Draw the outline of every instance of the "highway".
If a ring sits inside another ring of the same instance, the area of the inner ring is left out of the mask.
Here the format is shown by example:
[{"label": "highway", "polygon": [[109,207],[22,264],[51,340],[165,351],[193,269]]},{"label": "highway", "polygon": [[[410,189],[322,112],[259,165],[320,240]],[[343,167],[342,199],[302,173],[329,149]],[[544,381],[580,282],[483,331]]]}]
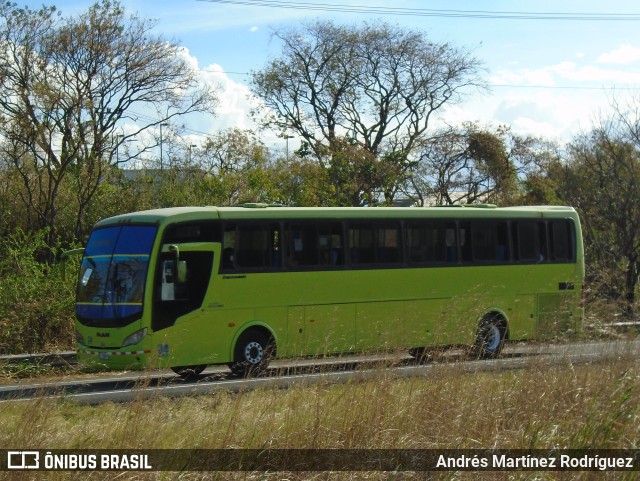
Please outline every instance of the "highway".
[{"label": "highway", "polygon": [[400,379],[405,378],[425,377],[446,369],[455,369],[459,372],[467,373],[521,369],[537,365],[548,366],[576,365],[611,361],[617,359],[640,359],[640,340],[552,344],[520,343],[507,344],[500,359],[479,361],[466,359],[462,350],[453,349],[430,361],[420,362],[402,354],[370,355],[351,355],[318,359],[275,361],[263,376],[248,379],[233,377],[226,367],[210,367],[195,379],[181,379],[170,371],[110,372],[88,376],[84,374],[65,381],[23,381],[16,383],[0,384],[0,403],[30,400],[38,397],[51,398],[62,398],[69,401],[87,404],[98,404],[106,402],[127,402],[164,396],[174,397],[198,395],[220,391],[238,392],[261,388],[286,388],[322,383],[347,383],[388,376]]}]

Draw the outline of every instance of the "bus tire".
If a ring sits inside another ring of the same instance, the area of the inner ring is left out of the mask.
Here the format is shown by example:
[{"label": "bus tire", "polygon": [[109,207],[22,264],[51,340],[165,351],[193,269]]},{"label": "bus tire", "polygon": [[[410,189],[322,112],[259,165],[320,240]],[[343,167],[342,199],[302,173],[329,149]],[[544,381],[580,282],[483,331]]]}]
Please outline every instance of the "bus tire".
[{"label": "bus tire", "polygon": [[249,377],[262,374],[266,369],[275,351],[275,344],[273,338],[261,330],[253,329],[249,329],[240,336],[236,344],[234,351],[234,361],[229,366],[233,374]]},{"label": "bus tire", "polygon": [[504,346],[506,335],[506,324],[504,319],[499,315],[495,314],[484,317],[478,327],[475,343],[472,350],[472,356],[477,359],[494,359],[499,357]]},{"label": "bus tire", "polygon": [[192,365],[190,366],[176,366],[171,368],[176,374],[185,379],[190,378],[197,376],[203,372],[207,365]]}]

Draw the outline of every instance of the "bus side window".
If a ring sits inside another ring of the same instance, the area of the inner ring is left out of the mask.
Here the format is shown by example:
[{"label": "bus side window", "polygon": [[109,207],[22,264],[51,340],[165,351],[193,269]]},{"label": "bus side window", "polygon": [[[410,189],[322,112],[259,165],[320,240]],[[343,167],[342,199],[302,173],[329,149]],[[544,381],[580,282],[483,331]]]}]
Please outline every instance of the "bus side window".
[{"label": "bus side window", "polygon": [[224,229],[222,243],[222,250],[221,269],[226,270],[235,269],[235,252],[236,230],[236,224],[230,224],[226,223]]},{"label": "bus side window", "polygon": [[515,251],[517,255],[517,260],[525,262],[543,262],[548,260],[548,256],[546,232],[546,226],[544,222],[536,221],[523,220],[515,222],[513,231]]},{"label": "bus side window", "polygon": [[306,224],[302,225],[296,224],[291,224],[287,230],[287,264],[291,267],[308,267],[318,265],[318,248],[317,227],[313,224]]},{"label": "bus side window", "polygon": [[456,226],[454,223],[445,223],[445,234],[446,256],[446,263],[457,263],[458,259],[458,234]]},{"label": "bus side window", "polygon": [[235,269],[234,254],[234,249],[231,247],[225,247],[222,252],[222,265],[223,269]]},{"label": "bus side window", "polygon": [[473,261],[486,262],[495,261],[498,256],[498,247],[495,222],[474,222],[471,227],[472,235],[472,241]]},{"label": "bus side window", "polygon": [[473,244],[471,222],[459,222],[458,229],[458,241],[460,245],[460,250],[461,258],[462,262],[467,263],[471,262],[473,259],[473,254],[472,252]]},{"label": "bus side window", "polygon": [[349,228],[349,254],[351,264],[372,264],[375,260],[375,254],[374,247],[375,237],[373,225],[369,224],[352,224]]},{"label": "bus side window", "polygon": [[319,257],[320,265],[325,266],[341,266],[344,264],[343,247],[343,229],[341,223],[323,223],[318,225],[318,239]]},{"label": "bus side window", "polygon": [[[446,261],[447,258],[444,223],[440,222],[431,222],[418,221],[406,223],[406,243],[408,251],[408,260],[410,265],[420,265],[432,263],[441,263]],[[453,231],[451,236],[455,237]]]},{"label": "bus side window", "polygon": [[362,264],[381,265],[396,264],[402,262],[401,237],[400,223],[385,221],[378,223],[368,223],[353,222],[349,227],[349,252],[351,264]]},{"label": "bus side window", "polygon": [[475,222],[471,224],[473,251],[473,260],[480,262],[504,262],[509,260],[508,243],[509,245],[507,222],[483,221],[481,222]]},{"label": "bus side window", "polygon": [[227,223],[224,228],[221,269],[226,270],[254,270],[277,269],[281,267],[280,244],[280,230],[278,224],[247,223]]},{"label": "bus side window", "polygon": [[407,257],[410,265],[419,265],[427,262],[428,243],[427,230],[426,232],[427,225],[421,224],[414,222],[406,223],[405,234],[406,238],[405,241],[407,248]]},{"label": "bus side window", "polygon": [[517,256],[518,261],[535,262],[539,260],[539,253],[540,249],[537,222],[529,221],[519,221],[514,224],[514,233]]},{"label": "bus side window", "polygon": [[325,269],[344,265],[343,243],[343,228],[341,222],[322,222],[314,223],[289,224],[285,230],[285,248],[287,265],[292,268],[312,268]]},{"label": "bus side window", "polygon": [[559,262],[564,262],[572,260],[574,258],[571,232],[572,230],[570,221],[561,220],[563,221],[554,221],[550,223],[551,230],[552,260]]},{"label": "bus side window", "polygon": [[180,244],[196,242],[220,242],[220,238],[221,230],[219,221],[194,221],[177,223],[171,225],[166,229],[163,242],[166,244]]},{"label": "bus side window", "polygon": [[263,268],[266,263],[266,254],[268,250],[268,238],[267,233],[262,225],[238,225],[237,232],[235,258],[236,266],[244,268]]},{"label": "bus side window", "polygon": [[269,246],[270,250],[271,268],[278,269],[282,267],[282,257],[280,229],[279,225],[275,224],[270,226],[269,227]]},{"label": "bus side window", "polygon": [[497,223],[497,238],[498,248],[497,252],[498,256],[498,261],[502,262],[506,262],[510,261],[511,257],[510,247],[509,242],[509,238],[508,223],[504,221]]}]

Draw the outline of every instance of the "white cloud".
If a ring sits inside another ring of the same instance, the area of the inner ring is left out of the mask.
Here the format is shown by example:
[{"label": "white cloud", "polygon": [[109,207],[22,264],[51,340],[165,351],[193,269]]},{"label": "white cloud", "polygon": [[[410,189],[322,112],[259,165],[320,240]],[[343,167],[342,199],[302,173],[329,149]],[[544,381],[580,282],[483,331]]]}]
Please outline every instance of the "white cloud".
[{"label": "white cloud", "polygon": [[597,59],[598,63],[613,64],[629,64],[640,61],[640,49],[628,44],[625,44],[609,52],[600,55]]},{"label": "white cloud", "polygon": [[498,85],[541,85],[550,86],[554,85],[553,72],[546,69],[533,70],[525,69],[521,69],[519,70],[503,70],[492,76],[490,80],[491,84]]},{"label": "white cloud", "polygon": [[636,84],[640,83],[640,72],[622,69],[606,68],[602,68],[592,65],[578,66],[570,62],[565,62],[551,68],[552,72],[556,73],[561,80],[568,80],[574,82],[592,82],[602,86],[616,86],[622,84]]},{"label": "white cloud", "polygon": [[257,32],[259,29],[259,27],[255,26],[252,27],[248,30],[253,33],[253,32]]},{"label": "white cloud", "polygon": [[522,89],[504,89],[499,97],[492,99],[491,104],[494,108],[491,114],[495,122],[510,125],[515,132],[524,135],[540,136],[562,142],[570,141],[576,135],[591,128],[593,124],[594,117],[600,112],[610,111],[609,92],[601,90],[549,89],[538,89],[534,90]]},{"label": "white cloud", "polygon": [[620,84],[632,84],[637,85],[640,81],[640,72],[626,69],[604,68],[593,65],[583,65],[570,61],[565,61],[557,64],[543,67],[538,69],[500,70],[490,78],[490,83],[497,85],[531,86],[535,85],[553,87],[566,85],[569,81],[574,85],[579,82],[590,82],[593,84],[587,86],[603,87],[608,85],[613,86],[620,86]]},{"label": "white cloud", "polygon": [[477,121],[482,124],[495,125],[509,125],[516,134],[542,137],[564,143],[572,140],[575,135],[590,128],[594,117],[600,111],[606,111],[609,105],[605,92],[600,91],[528,88],[495,87],[490,95],[474,97],[460,105],[447,107],[443,115],[446,122],[452,125],[459,125],[465,121]]},{"label": "white cloud", "polygon": [[213,64],[204,68],[201,72],[201,76],[204,81],[218,87],[219,96],[219,104],[216,110],[216,123],[220,129],[225,129],[235,127],[243,129],[253,128],[254,126],[249,117],[249,111],[256,106],[257,100],[252,97],[249,89],[246,85],[237,82],[230,78],[224,71],[220,65]]},{"label": "white cloud", "polygon": [[[250,115],[250,111],[261,105],[261,101],[253,95],[246,84],[236,81],[226,73],[220,64],[212,64],[202,67],[198,65],[198,60],[185,49],[183,55],[187,57],[190,64],[198,73],[201,84],[213,87],[217,93],[218,103],[214,115],[208,114],[194,114],[185,119],[188,129],[191,133],[190,142],[194,141],[193,136],[193,131],[201,133],[201,141],[207,135],[212,135],[231,128],[248,129],[258,132],[259,127]],[[282,141],[275,133],[268,131],[261,131],[260,135],[263,142],[268,146],[274,146],[281,147]]]}]

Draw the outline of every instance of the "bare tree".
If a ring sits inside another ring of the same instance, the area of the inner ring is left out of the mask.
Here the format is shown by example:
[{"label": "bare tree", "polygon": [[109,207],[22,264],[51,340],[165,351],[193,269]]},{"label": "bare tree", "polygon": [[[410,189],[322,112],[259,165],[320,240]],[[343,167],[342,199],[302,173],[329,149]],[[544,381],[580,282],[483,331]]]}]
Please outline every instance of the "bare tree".
[{"label": "bare tree", "polygon": [[524,145],[530,141],[514,136],[503,126],[494,130],[483,128],[473,123],[466,123],[462,127],[442,130],[430,138],[422,141],[417,152],[417,164],[404,186],[404,193],[420,205],[451,205],[456,203],[495,202],[508,200],[509,196],[515,194],[517,174],[522,171],[531,160],[526,157]]},{"label": "bare tree", "polygon": [[[331,158],[336,152],[343,156],[345,143],[359,146],[354,152],[366,151],[378,163],[394,164],[393,170],[399,177],[411,166],[410,155],[418,141],[427,130],[434,114],[446,104],[456,102],[466,87],[479,86],[480,63],[467,52],[448,45],[430,42],[424,33],[404,30],[387,24],[364,25],[360,27],[346,27],[319,21],[305,26],[303,30],[276,30],[274,36],[282,42],[282,55],[253,75],[253,92],[264,101],[265,124],[273,128],[296,133],[302,138],[307,153],[314,156],[325,169],[331,169]],[[395,194],[395,182],[378,185],[388,200]]]},{"label": "bare tree", "polygon": [[[0,5],[0,129],[5,140],[2,153],[24,181],[24,202],[37,214],[38,226],[50,228],[50,241],[56,234],[59,195],[62,182],[73,178],[77,200],[77,212],[74,231],[79,238],[84,232],[83,217],[108,167],[127,161],[143,152],[121,156],[115,155],[119,147],[132,138],[139,138],[143,132],[190,112],[213,110],[216,95],[208,88],[199,86],[196,76],[183,57],[180,46],[151,34],[152,22],[128,15],[117,1],[101,0],[78,17],[64,19],[51,7],[32,10],[7,3]],[[123,130],[118,126],[128,120],[128,130]],[[140,110],[149,114],[140,117]]]},{"label": "bare tree", "polygon": [[637,98],[626,107],[614,102],[615,114],[608,118],[601,119],[599,123],[590,133],[579,136],[570,145],[568,166],[565,170],[563,193],[569,202],[579,208],[583,221],[585,234],[586,254],[589,258],[588,269],[591,279],[596,281],[606,273],[615,273],[603,286],[609,294],[625,299],[628,315],[633,314],[636,300],[636,290],[640,273],[640,136],[640,118]]}]

